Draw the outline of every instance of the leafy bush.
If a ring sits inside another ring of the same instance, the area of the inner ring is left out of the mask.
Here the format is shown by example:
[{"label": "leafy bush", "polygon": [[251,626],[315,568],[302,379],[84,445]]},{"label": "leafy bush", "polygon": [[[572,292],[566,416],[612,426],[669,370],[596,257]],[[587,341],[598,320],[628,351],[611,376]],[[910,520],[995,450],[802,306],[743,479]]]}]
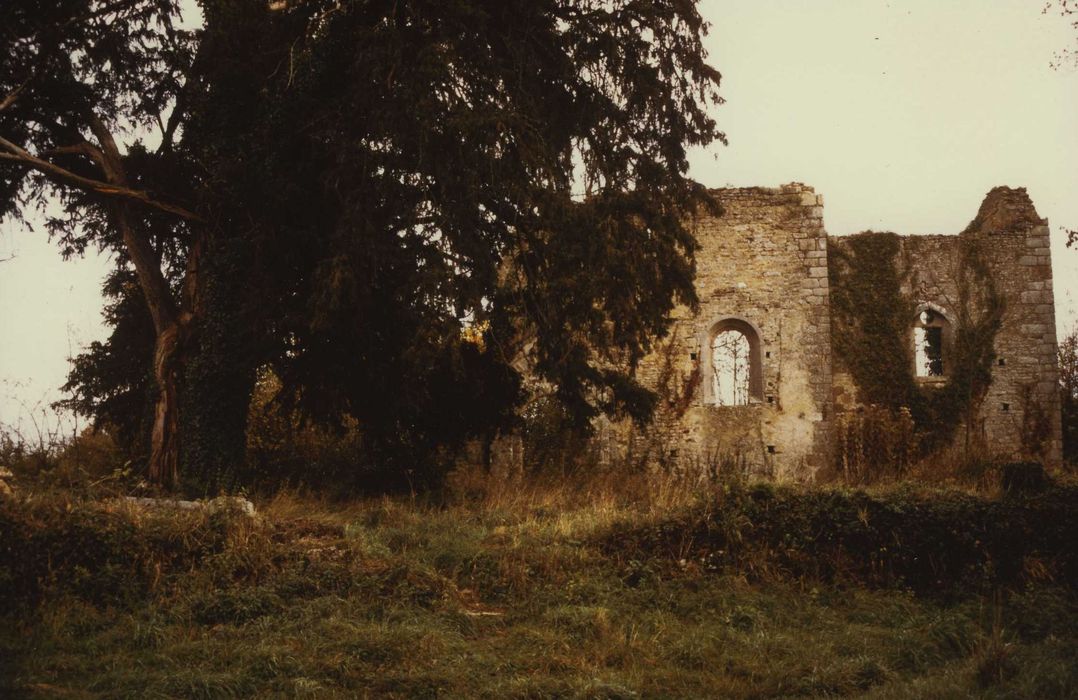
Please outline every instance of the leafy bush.
[{"label": "leafy bush", "polygon": [[9,499],[0,502],[0,599],[33,604],[47,591],[68,593],[95,603],[110,604],[123,602],[147,594],[168,572],[188,569],[224,548],[230,525],[230,516],[224,512],[210,517],[200,513],[171,513],[137,519],[133,513],[118,505],[78,503],[57,499],[32,502]]},{"label": "leafy bush", "polygon": [[1018,494],[1035,493],[1043,490],[1049,486],[1050,481],[1042,464],[1035,462],[1014,462],[1003,465],[1001,473],[1002,488],[1006,494]]},{"label": "leafy bush", "polygon": [[608,535],[602,546],[627,561],[640,561],[650,557],[691,560],[709,570],[736,570],[758,578],[772,576],[811,578],[829,582],[849,582],[871,586],[908,588],[917,592],[943,594],[1018,585],[1033,579],[1052,579],[1073,588],[1078,584],[1078,487],[1072,485],[1050,488],[1038,494],[995,501],[954,492],[927,497],[901,491],[881,496],[838,490],[805,491],[761,485],[748,488],[731,488],[718,500],[688,515],[651,526]]},{"label": "leafy bush", "polygon": [[14,430],[0,426],[0,466],[7,467],[20,479],[32,479],[36,486],[60,486],[66,488],[84,486],[92,481],[101,482],[125,471],[126,457],[108,431],[86,428],[77,434],[65,434],[55,431],[30,439]]},{"label": "leafy bush", "polygon": [[918,444],[915,425],[910,411],[904,407],[897,409],[871,404],[854,411],[841,412],[837,415],[835,423],[836,447],[836,469],[846,484],[867,484],[887,478],[898,478],[906,474],[912,463],[917,458]]}]

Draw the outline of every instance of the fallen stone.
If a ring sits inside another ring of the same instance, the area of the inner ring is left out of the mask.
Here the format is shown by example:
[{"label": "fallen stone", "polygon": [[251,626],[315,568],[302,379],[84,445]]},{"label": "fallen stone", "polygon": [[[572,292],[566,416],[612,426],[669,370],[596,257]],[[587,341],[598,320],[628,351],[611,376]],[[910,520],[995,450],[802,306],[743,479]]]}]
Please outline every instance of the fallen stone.
[{"label": "fallen stone", "polygon": [[254,517],[256,513],[253,503],[244,498],[223,496],[206,501],[202,500],[189,500],[167,499],[127,496],[123,500],[135,506],[152,509],[166,509],[192,511],[203,511],[209,514],[229,511],[238,513],[248,517]]},{"label": "fallen stone", "polygon": [[242,497],[237,497],[222,496],[212,499],[207,505],[207,510],[211,513],[222,511],[234,511],[248,517],[254,517],[256,513],[255,508],[252,502]]}]

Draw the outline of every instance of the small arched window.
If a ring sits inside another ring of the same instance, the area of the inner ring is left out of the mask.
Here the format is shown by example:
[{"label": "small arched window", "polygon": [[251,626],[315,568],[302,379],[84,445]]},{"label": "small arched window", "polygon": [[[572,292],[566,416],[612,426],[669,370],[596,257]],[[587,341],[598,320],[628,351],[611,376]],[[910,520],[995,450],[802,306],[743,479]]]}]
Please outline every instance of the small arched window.
[{"label": "small arched window", "polygon": [[712,327],[707,345],[709,380],[705,385],[705,398],[708,403],[720,406],[736,406],[749,404],[762,399],[762,370],[760,360],[760,345],[759,334],[752,325],[742,320],[730,318],[719,322]]},{"label": "small arched window", "polygon": [[914,326],[914,350],[915,376],[920,379],[944,379],[949,369],[947,353],[950,342],[950,323],[941,311],[930,306],[924,306],[919,309]]}]

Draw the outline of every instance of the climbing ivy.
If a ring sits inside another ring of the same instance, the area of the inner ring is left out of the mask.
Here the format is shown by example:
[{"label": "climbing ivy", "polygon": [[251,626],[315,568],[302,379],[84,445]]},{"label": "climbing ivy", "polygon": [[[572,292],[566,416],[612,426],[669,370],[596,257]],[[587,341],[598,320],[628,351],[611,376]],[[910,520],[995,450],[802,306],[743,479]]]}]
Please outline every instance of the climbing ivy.
[{"label": "climbing ivy", "polygon": [[948,360],[948,379],[944,385],[922,386],[916,382],[909,333],[916,309],[915,301],[902,292],[910,273],[908,262],[899,258],[901,243],[897,234],[886,232],[866,232],[848,237],[843,245],[830,250],[829,269],[832,316],[832,345],[836,356],[850,373],[858,388],[859,403],[880,406],[896,412],[906,408],[912,417],[919,447],[923,455],[949,443],[962,423],[968,425],[991,382],[991,366],[994,359],[994,339],[1000,327],[1004,303],[981,253],[979,238],[973,234],[959,237],[956,276],[958,296]]},{"label": "climbing ivy", "polygon": [[859,389],[859,401],[895,409],[910,405],[918,391],[911,371],[912,359],[906,338],[915,307],[902,293],[901,287],[904,274],[895,263],[900,244],[897,234],[867,232],[849,237],[845,246],[833,246],[830,251],[829,268],[832,315],[832,344],[835,354],[849,370]]}]

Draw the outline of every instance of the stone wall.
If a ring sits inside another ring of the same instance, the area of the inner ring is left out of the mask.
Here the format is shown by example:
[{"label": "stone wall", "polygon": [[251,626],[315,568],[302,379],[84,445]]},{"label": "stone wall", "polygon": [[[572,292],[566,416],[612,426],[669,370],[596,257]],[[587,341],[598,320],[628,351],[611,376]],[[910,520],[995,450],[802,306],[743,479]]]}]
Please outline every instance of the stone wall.
[{"label": "stone wall", "polygon": [[[901,293],[910,301],[914,312],[928,308],[943,314],[954,330],[966,315],[985,312],[978,298],[963,300],[959,283],[970,252],[985,265],[987,275],[1004,302],[1002,321],[994,339],[991,384],[968,424],[963,420],[953,440],[956,447],[985,447],[989,453],[1016,459],[1036,458],[1054,466],[1061,461],[1061,436],[1053,290],[1047,224],[1037,214],[1024,189],[998,188],[986,195],[976,219],[959,235],[902,236],[894,262],[903,280]],[[833,361],[836,410],[852,410],[859,404],[858,387],[839,356]],[[933,382],[946,383],[946,377],[921,380],[923,389],[931,392]],[[847,244],[843,237],[831,238],[832,247],[844,248]],[[953,340],[945,340],[944,365],[953,348]],[[909,346],[914,344],[911,324]]]},{"label": "stone wall", "polygon": [[[835,411],[857,411],[860,389],[838,357],[833,368],[827,246],[847,246],[842,237],[829,239],[823,227],[823,201],[810,187],[796,183],[777,188],[747,188],[712,190],[725,211],[718,217],[702,213],[695,222],[698,241],[696,285],[699,309],[676,308],[671,333],[639,368],[644,383],[658,391],[662,400],[654,424],[641,433],[625,423],[599,426],[604,461],[656,461],[685,468],[736,470],[783,479],[810,480],[833,463]],[[1002,323],[995,336],[991,383],[971,420],[954,433],[954,442],[965,444],[967,436],[996,454],[1011,458],[1036,457],[1053,466],[1061,461],[1061,435],[1053,292],[1047,221],[1040,219],[1023,189],[996,188],[988,194],[975,220],[960,235],[902,236],[894,260],[901,278],[901,296],[910,301],[909,351],[912,364],[916,312],[931,308],[951,322],[944,341],[945,355],[953,350],[954,334],[966,314],[983,312],[984,299],[962,294],[962,280],[971,245],[1003,301]],[[758,339],[755,371],[759,391],[745,405],[720,406],[711,388],[711,341],[724,324],[735,324]],[[919,380],[925,391],[946,384],[946,377]]]},{"label": "stone wall", "polygon": [[[776,189],[758,188],[726,189],[712,191],[725,210],[721,217],[703,216],[696,222],[698,311],[678,308],[669,340],[641,368],[642,378],[653,387],[662,386],[666,401],[653,430],[665,444],[659,448],[682,465],[696,463],[706,467],[731,468],[783,478],[807,479],[827,463],[830,444],[831,385],[830,322],[828,305],[827,238],[822,222],[822,198],[806,185],[792,184]],[[760,393],[743,406],[717,406],[711,393],[710,344],[717,325],[729,319],[749,325],[759,337]]]},{"label": "stone wall", "polygon": [[1018,458],[1037,457],[1053,467],[1062,462],[1062,441],[1055,313],[1048,222],[1040,218],[1024,189],[995,188],[986,198],[976,219],[962,235],[977,237],[1005,301],[1003,322],[995,343],[997,359],[993,367],[993,379],[979,416],[981,433],[990,450]]}]

